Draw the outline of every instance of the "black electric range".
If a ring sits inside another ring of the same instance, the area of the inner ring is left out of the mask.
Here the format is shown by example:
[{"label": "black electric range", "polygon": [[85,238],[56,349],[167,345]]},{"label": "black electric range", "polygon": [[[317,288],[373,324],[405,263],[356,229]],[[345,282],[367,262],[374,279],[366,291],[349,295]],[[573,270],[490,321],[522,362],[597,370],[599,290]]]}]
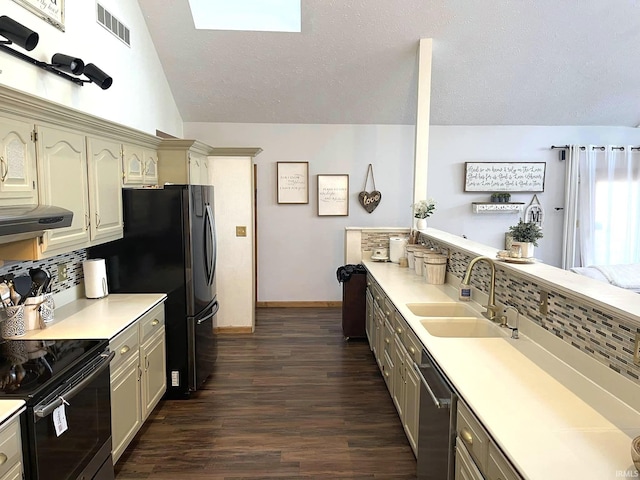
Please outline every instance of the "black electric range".
[{"label": "black electric range", "polygon": [[26,403],[26,410],[21,420],[25,478],[32,480],[101,479],[114,479],[111,455],[111,420],[109,364],[114,355],[108,348],[108,340],[80,339],[76,340],[7,340],[0,343],[0,398],[23,399]]}]

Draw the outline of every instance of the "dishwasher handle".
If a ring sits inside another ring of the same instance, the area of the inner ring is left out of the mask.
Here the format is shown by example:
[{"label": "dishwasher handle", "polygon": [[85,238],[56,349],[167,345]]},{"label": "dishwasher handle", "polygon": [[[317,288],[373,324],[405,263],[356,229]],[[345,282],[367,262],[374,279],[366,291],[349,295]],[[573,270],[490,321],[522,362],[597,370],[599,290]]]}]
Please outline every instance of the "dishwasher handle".
[{"label": "dishwasher handle", "polygon": [[[426,390],[429,394],[435,406],[439,409],[446,409],[450,408],[451,404],[451,394],[450,390],[448,396],[440,395],[436,395],[433,388],[426,379],[421,369],[429,369],[433,371],[433,367],[429,364],[423,365],[419,365],[414,362],[413,365],[414,369],[418,375],[422,384]],[[440,377],[436,380],[442,380],[442,386],[446,388],[444,382]],[[438,372],[434,372],[434,374],[439,376]]]}]

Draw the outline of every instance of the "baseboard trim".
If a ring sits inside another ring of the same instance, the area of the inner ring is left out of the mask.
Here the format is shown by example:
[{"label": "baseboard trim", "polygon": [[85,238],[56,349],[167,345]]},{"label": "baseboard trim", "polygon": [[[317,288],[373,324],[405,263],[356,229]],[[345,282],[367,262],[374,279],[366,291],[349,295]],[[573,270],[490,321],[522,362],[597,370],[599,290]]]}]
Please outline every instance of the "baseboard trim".
[{"label": "baseboard trim", "polygon": [[254,327],[250,326],[223,326],[219,327],[215,327],[213,331],[217,334],[250,334],[254,332]]},{"label": "baseboard trim", "polygon": [[277,301],[267,301],[265,302],[256,302],[256,307],[263,308],[318,308],[339,307],[343,306],[341,301],[291,301],[287,302]]}]

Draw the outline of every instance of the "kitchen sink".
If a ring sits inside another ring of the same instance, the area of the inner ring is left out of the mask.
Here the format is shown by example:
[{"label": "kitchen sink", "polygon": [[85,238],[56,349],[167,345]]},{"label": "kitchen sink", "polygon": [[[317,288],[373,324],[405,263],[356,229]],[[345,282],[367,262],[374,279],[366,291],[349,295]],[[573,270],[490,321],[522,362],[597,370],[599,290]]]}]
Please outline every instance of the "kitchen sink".
[{"label": "kitchen sink", "polygon": [[453,318],[430,318],[422,319],[421,323],[426,330],[433,336],[439,337],[462,338],[480,338],[499,337],[504,335],[502,328],[488,320],[483,318],[463,317],[455,317]]},{"label": "kitchen sink", "polygon": [[422,317],[479,317],[481,314],[469,306],[463,303],[414,303],[406,305],[408,308],[414,315]]}]

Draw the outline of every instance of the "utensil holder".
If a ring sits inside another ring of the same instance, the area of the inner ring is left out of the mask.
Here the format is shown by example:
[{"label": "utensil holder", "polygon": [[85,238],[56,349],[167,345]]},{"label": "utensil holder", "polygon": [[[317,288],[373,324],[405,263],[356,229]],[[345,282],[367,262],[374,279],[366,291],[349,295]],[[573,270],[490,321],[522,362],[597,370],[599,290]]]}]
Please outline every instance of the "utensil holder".
[{"label": "utensil holder", "polygon": [[54,310],[53,295],[49,293],[47,294],[27,298],[23,306],[24,308],[24,317],[25,327],[27,331],[31,330],[44,329],[47,323],[53,320],[54,314]]},{"label": "utensil holder", "polygon": [[23,304],[18,306],[11,306],[5,307],[2,311],[2,320],[0,323],[0,335],[5,339],[10,339],[24,336],[26,332],[24,314],[24,308]]}]

